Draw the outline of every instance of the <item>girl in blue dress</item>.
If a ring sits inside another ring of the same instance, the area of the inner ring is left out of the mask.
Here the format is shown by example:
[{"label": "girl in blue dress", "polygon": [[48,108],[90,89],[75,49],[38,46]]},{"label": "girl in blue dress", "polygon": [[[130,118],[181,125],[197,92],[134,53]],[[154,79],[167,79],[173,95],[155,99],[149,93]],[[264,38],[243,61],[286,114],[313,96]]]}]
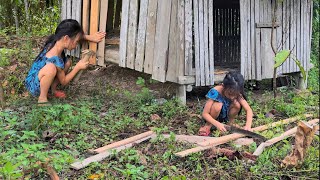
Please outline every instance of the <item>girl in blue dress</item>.
[{"label": "girl in blue dress", "polygon": [[38,103],[41,104],[48,103],[48,94],[50,87],[54,96],[61,98],[66,97],[65,93],[57,90],[57,84],[65,85],[69,83],[79,71],[88,67],[88,62],[83,61],[79,61],[71,71],[67,73],[69,68],[71,65],[71,61],[67,59],[65,55],[64,50],[70,50],[75,49],[80,40],[85,39],[94,42],[100,42],[105,36],[105,32],[99,32],[95,34],[91,35],[85,35],[80,24],[76,20],[70,19],[66,19],[61,22],[56,29],[55,34],[51,35],[45,43],[44,47],[39,54],[35,59],[27,76],[25,80],[25,85],[31,94],[38,97]]},{"label": "girl in blue dress", "polygon": [[239,114],[242,108],[246,111],[246,125],[242,128],[246,130],[251,130],[252,120],[253,116],[253,112],[251,108],[246,100],[244,90],[244,80],[243,76],[239,73],[235,72],[228,72],[225,77],[222,84],[216,86],[209,91],[206,96],[208,99],[205,105],[204,109],[202,113],[202,117],[206,120],[206,125],[200,128],[199,135],[206,136],[210,135],[210,130],[213,125],[222,132],[226,132],[227,131],[223,123],[234,124],[235,117]]}]

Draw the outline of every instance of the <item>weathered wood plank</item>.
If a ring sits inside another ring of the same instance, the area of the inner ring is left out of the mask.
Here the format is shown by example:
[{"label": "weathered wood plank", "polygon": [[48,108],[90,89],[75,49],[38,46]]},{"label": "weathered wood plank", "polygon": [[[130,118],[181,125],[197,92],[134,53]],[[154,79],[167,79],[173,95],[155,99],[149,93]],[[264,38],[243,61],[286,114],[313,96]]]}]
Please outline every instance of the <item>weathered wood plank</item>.
[{"label": "weathered wood plank", "polygon": [[[178,84],[179,82],[179,77],[185,75],[185,67],[184,69],[185,58],[184,54],[185,50],[184,51],[185,45],[185,24],[184,26],[185,20],[185,0],[178,0],[178,20],[177,18],[178,25],[177,30],[180,32],[176,35],[178,36],[177,47],[177,53],[178,65],[176,71],[178,72],[177,74],[179,75],[178,80]],[[182,89],[184,88],[180,88],[178,89]],[[194,74],[193,72],[192,74]]]},{"label": "weathered wood plank", "polygon": [[127,56],[127,67],[131,69],[134,69],[134,64],[135,66],[134,60],[135,62],[136,44],[137,29],[138,23],[138,0],[130,0],[129,21],[128,37]]},{"label": "weathered wood plank", "polygon": [[[112,154],[111,150],[110,151],[105,151],[96,155],[92,156],[87,158],[82,161],[74,162],[76,163],[71,164],[71,167],[76,170],[79,170],[85,167],[86,167],[93,162],[99,162],[106,158]],[[113,149],[111,149],[115,151],[118,152],[125,149],[132,147],[135,144],[137,144],[152,138],[156,135],[151,135],[133,142],[128,144],[117,147]]]},{"label": "weathered wood plank", "polygon": [[308,37],[307,35],[309,30],[308,29],[309,25],[307,24],[308,22],[307,17],[308,13],[307,8],[308,0],[304,0],[306,1],[303,1],[303,13],[302,11],[303,17],[303,27],[302,25],[303,29],[303,42],[302,40],[303,45],[302,50],[303,48],[303,57],[302,62],[303,60],[303,66],[305,70],[308,68],[307,65],[307,50],[306,52],[307,48],[307,44],[308,42],[307,37]]},{"label": "weathered wood plank", "polygon": [[177,53],[178,53],[179,32],[178,31],[178,22],[177,18],[178,12],[178,1],[172,1],[171,16],[170,26],[169,41],[169,46],[168,65],[166,75],[166,81],[174,82],[178,82],[178,72],[177,70],[179,65],[179,61]]},{"label": "weathered wood plank", "polygon": [[193,13],[194,19],[194,35],[195,47],[194,45],[195,53],[195,60],[196,78],[196,86],[200,86],[201,85],[200,76],[201,78],[200,71],[201,71],[200,64],[200,42],[199,37],[200,39],[199,32],[199,5],[198,0],[193,0],[194,6],[193,5],[194,9]]},{"label": "weathered wood plank", "polygon": [[203,8],[204,3],[202,2],[205,0],[199,0],[199,34],[200,41],[199,41],[200,46],[199,50],[200,60],[200,78],[201,86],[205,86],[205,61],[204,42],[204,25],[203,27],[204,21],[204,6]]},{"label": "weathered wood plank", "polygon": [[[302,34],[301,29],[301,1],[303,0],[298,0],[297,3],[297,11],[296,13],[298,14],[297,21],[297,45],[296,43],[297,49],[297,57],[300,61],[302,56],[301,51],[301,44],[302,40],[301,38]],[[297,73],[298,69],[296,66],[296,71]]]},{"label": "weathered wood plank", "polygon": [[255,9],[255,5],[256,1],[255,0],[251,0],[250,3],[250,47],[251,47],[250,51],[251,57],[251,61],[248,62],[251,62],[251,79],[256,79],[256,57],[255,40]]},{"label": "weathered wood plank", "polygon": [[122,7],[121,23],[120,40],[120,45],[119,49],[120,53],[119,58],[119,66],[122,67],[126,67],[127,46],[128,40],[127,38],[129,18],[129,0],[123,0]]},{"label": "weathered wood plank", "polygon": [[306,70],[310,70],[310,63],[311,47],[312,32],[312,28],[313,12],[313,2],[314,1],[310,0],[308,2],[308,11],[309,9],[308,18],[308,37],[307,35],[308,40],[307,57],[307,67],[308,69]]},{"label": "weathered wood plank", "polygon": [[247,20],[248,14],[247,15],[248,9],[248,0],[240,0],[240,25],[241,31],[240,29],[241,35],[241,73],[244,77],[244,79],[248,79],[248,68],[247,70],[248,51],[247,38],[248,40],[247,31],[248,33],[247,24],[248,18]]},{"label": "weathered wood plank", "polygon": [[137,49],[135,63],[135,70],[142,72],[143,71],[144,63],[145,48],[146,30],[147,23],[148,5],[149,0],[140,0],[140,10],[139,21],[138,30],[137,45]]},{"label": "weathered wood plank", "polygon": [[270,40],[271,34],[271,29],[269,28],[262,28],[261,31],[261,58],[263,58],[262,66],[262,70],[263,78],[272,78],[273,76],[274,58],[274,52],[272,51],[271,44],[271,38]]},{"label": "weathered wood plank", "polygon": [[[84,33],[85,34],[89,34],[89,21],[90,3],[89,5],[90,1],[88,0],[83,0],[82,3],[82,26]],[[88,42],[84,42],[82,45],[82,50],[88,49]]]},{"label": "weathered wood plank", "polygon": [[209,84],[207,85],[214,85],[214,25],[213,27],[214,23],[213,14],[214,9],[213,5],[213,1],[209,0],[209,15],[208,13],[209,19]]},{"label": "weathered wood plank", "polygon": [[[110,0],[101,0],[100,16],[99,31],[101,32],[105,32],[106,30],[107,21],[108,7],[108,1]],[[105,61],[105,54],[104,56],[105,51],[105,47],[106,47],[105,43],[105,39],[104,37],[100,43],[98,43],[98,49],[97,56],[98,60],[97,65],[101,66],[105,66],[105,64],[104,59]]]},{"label": "weathered wood plank", "polygon": [[61,20],[62,20],[66,19],[67,13],[66,15],[67,11],[66,13],[67,3],[66,5],[67,1],[68,0],[62,0],[61,3]]},{"label": "weathered wood plank", "polygon": [[203,21],[204,39],[204,70],[205,84],[206,86],[210,85],[210,72],[209,67],[210,69],[209,58],[209,36],[208,32],[209,28],[208,21],[208,0],[204,0],[203,9],[204,7],[203,17]]},{"label": "weathered wood plank", "polygon": [[165,2],[164,0],[158,2],[158,8],[157,21],[156,28],[155,45],[154,54],[155,56],[153,64],[153,69],[152,78],[161,82],[165,82],[166,76],[166,68],[168,56],[169,29],[168,22],[170,25],[171,7],[171,0],[166,0]]},{"label": "weathered wood plank", "polygon": [[72,1],[71,0],[67,0],[66,5],[66,19],[68,19],[72,18],[72,7],[71,9]]},{"label": "weathered wood plank", "polygon": [[[255,38],[256,56],[255,60],[256,62],[256,80],[262,80],[261,67],[261,63],[260,48],[261,45],[260,42],[261,29],[259,28],[255,28],[256,34],[255,33]],[[255,7],[255,21],[256,23],[260,23],[260,15],[261,11],[260,6],[260,1],[256,1],[254,5]]]},{"label": "weathered wood plank", "polygon": [[[94,34],[94,33],[98,32],[98,28],[99,12],[99,0],[91,0],[90,20],[90,34]],[[97,51],[97,43],[91,42],[89,42],[89,49],[95,52]],[[89,62],[91,64],[96,65],[96,57],[94,56],[92,57],[90,57]]]},{"label": "weathered wood plank", "polygon": [[154,57],[155,37],[156,29],[157,9],[157,5],[158,1],[156,0],[149,0],[148,9],[147,25],[146,40],[145,60],[144,65],[144,72],[148,74],[152,74]]},{"label": "weathered wood plank", "polygon": [[192,0],[185,0],[185,24],[184,22],[185,26],[185,74],[187,75],[191,75],[192,69],[192,62],[193,58],[192,51]]},{"label": "weathered wood plank", "polygon": [[[75,11],[75,18],[81,25],[81,20],[82,18],[81,19],[82,14],[81,16],[82,8],[82,1],[78,0],[74,3],[76,3],[76,7],[74,11]],[[79,44],[76,48],[75,52],[75,56],[79,58],[80,58],[80,46]]]},{"label": "weathered wood plank", "polygon": [[105,146],[95,149],[94,152],[99,153],[101,153],[108,150],[121,146],[128,144],[141,139],[149,136],[154,134],[154,132],[152,131],[148,131],[143,133],[124,139],[116,142],[115,142],[111,144],[109,144]]}]

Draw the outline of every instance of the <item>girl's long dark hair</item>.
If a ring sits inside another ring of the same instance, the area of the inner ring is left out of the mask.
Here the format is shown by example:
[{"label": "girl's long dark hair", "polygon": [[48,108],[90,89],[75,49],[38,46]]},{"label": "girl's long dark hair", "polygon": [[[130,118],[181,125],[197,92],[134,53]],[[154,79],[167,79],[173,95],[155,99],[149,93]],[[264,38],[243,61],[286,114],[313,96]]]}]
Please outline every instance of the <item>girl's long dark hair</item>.
[{"label": "girl's long dark hair", "polygon": [[[80,34],[80,38],[81,40],[84,34],[84,33],[82,28],[78,21],[77,21],[73,19],[66,19],[62,21],[61,21],[57,28],[56,27],[55,33],[49,36],[46,41],[41,51],[42,52],[45,48],[48,52],[55,44],[55,43],[63,37],[67,35],[71,38],[75,38],[78,34]],[[37,60],[42,53],[41,53],[35,58],[35,62]],[[62,56],[64,56],[64,53],[62,53]]]},{"label": "girl's long dark hair", "polygon": [[[222,91],[228,91],[239,94],[239,97],[237,98],[243,98],[246,100],[247,100],[246,93],[245,95],[244,88],[244,77],[240,74],[242,73],[236,72],[228,72],[225,77],[223,81],[224,90]],[[240,108],[239,114],[241,113],[242,107]]]}]

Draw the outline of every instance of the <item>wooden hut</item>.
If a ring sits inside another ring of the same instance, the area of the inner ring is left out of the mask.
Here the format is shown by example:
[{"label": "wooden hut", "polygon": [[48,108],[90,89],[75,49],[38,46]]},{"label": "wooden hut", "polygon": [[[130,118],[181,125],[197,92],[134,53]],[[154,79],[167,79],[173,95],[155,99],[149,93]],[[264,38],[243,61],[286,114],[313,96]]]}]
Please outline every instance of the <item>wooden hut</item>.
[{"label": "wooden hut", "polygon": [[[178,95],[185,101],[186,90],[192,90],[192,86],[209,86],[222,80],[226,72],[233,70],[240,70],[246,80],[261,80],[273,77],[274,54],[271,46],[271,42],[277,51],[290,48],[300,61],[305,70],[310,70],[310,58],[312,23],[312,0],[170,0],[62,0],[62,19],[69,18],[77,19],[82,25],[86,33],[93,33],[97,31],[107,31],[107,38],[99,44],[89,44],[89,48],[97,51],[97,59],[92,59],[93,64],[104,66],[106,62],[113,62],[124,68],[129,68],[152,75],[153,79],[163,82],[169,81],[179,84]],[[298,73],[299,69],[292,59],[288,59],[277,71],[278,75],[293,73]],[[82,48],[88,48],[84,44]]]}]

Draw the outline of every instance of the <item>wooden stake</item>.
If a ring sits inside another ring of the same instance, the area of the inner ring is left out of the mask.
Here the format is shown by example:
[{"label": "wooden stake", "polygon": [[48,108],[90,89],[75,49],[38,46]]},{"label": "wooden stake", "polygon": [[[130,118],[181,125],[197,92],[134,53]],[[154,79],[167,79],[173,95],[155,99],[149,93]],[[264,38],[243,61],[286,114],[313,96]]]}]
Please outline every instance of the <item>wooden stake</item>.
[{"label": "wooden stake", "polygon": [[[237,139],[241,137],[242,137],[246,136],[241,134],[236,133],[232,133],[234,134],[231,134],[217,138],[213,140],[210,140],[206,142],[200,143],[202,145],[200,146],[183,151],[176,153],[175,154],[175,155],[180,157],[184,157],[192,153],[194,153],[202,151],[227,142]],[[302,117],[301,116],[297,116],[297,117],[290,118],[280,121],[273,123],[269,125],[265,125],[254,128],[252,129],[257,132],[265,130],[271,127],[274,127],[281,124],[287,124],[295,121]],[[310,114],[306,114],[303,116],[307,118],[313,116]]]},{"label": "wooden stake", "polygon": [[101,153],[113,148],[114,148],[125,145],[129,143],[131,143],[138,140],[149,136],[154,134],[154,132],[152,131],[147,131],[147,132],[131,137],[114,143],[104,146],[94,150],[94,152],[99,153]]}]

